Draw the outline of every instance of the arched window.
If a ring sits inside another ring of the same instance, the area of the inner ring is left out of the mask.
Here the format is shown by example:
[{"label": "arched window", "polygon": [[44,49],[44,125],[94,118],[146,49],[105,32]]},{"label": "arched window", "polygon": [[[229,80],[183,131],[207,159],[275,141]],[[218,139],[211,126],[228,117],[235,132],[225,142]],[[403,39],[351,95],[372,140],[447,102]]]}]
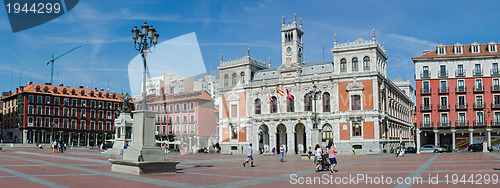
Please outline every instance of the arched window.
[{"label": "arched window", "polygon": [[228,80],[229,76],[226,74],[224,77],[224,86],[228,86]]},{"label": "arched window", "polygon": [[333,137],[332,126],[328,123],[324,125],[322,129],[322,142],[327,142],[327,140],[332,140],[333,142]]},{"label": "arched window", "polygon": [[241,78],[241,82],[244,83],[245,81],[245,72],[241,72],[240,74]]},{"label": "arched window", "polygon": [[277,99],[274,95],[273,97],[271,97],[270,112],[271,113],[277,113]]},{"label": "arched window", "polygon": [[347,63],[346,59],[342,58],[344,59],[341,59],[340,64],[340,71],[342,72],[346,72],[347,68]]},{"label": "arched window", "polygon": [[367,56],[366,55],[363,59],[363,64],[364,70],[370,70],[370,58]]},{"label": "arched window", "polygon": [[232,78],[232,85],[236,85],[236,80],[237,74],[235,73],[233,73]]},{"label": "arched window", "polygon": [[255,114],[261,114],[261,101],[258,97],[255,101]]},{"label": "arched window", "polygon": [[292,97],[291,101],[289,98],[287,101],[287,112],[294,112],[294,98],[295,97],[291,96]]},{"label": "arched window", "polygon": [[354,71],[358,71],[358,60],[355,56],[352,60],[352,70]]},{"label": "arched window", "polygon": [[331,108],[330,107],[330,94],[328,92],[324,92],[326,93],[323,93],[323,112],[330,112]]},{"label": "arched window", "polygon": [[312,96],[308,94],[304,96],[304,111],[312,111]]}]

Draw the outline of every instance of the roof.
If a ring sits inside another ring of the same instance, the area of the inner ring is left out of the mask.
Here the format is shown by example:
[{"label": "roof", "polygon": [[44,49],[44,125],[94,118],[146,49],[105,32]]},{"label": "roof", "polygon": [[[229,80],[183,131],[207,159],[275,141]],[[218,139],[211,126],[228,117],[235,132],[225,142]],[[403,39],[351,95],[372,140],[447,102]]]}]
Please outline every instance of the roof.
[{"label": "roof", "polygon": [[[44,94],[53,96],[70,97],[74,98],[91,99],[102,100],[113,101],[118,102],[122,100],[122,95],[117,93],[113,93],[108,91],[80,88],[76,88],[65,86],[58,86],[42,84],[30,84],[30,85],[16,89],[16,92],[7,97],[9,97],[24,93],[33,93]],[[81,94],[83,90],[83,95]]]},{"label": "roof", "polygon": [[[437,54],[437,49],[431,51],[425,52],[421,55],[416,57],[411,58],[414,60],[417,59],[436,58],[440,58],[461,57],[466,57],[481,56],[500,55],[500,50],[498,44],[489,42],[491,43],[490,44],[493,44],[497,46],[497,52],[489,52],[487,48],[488,44],[479,44],[480,48],[480,52],[478,53],[472,53],[471,49],[471,45],[463,45],[463,53],[459,54],[455,53],[454,51],[454,47],[455,45],[446,45],[446,54]],[[474,43],[472,44],[476,44],[478,43]],[[458,46],[461,44],[456,45]]]},{"label": "roof", "polygon": [[317,61],[319,62],[314,62],[306,63],[301,66],[305,67],[319,65],[330,64],[334,62],[324,61]]},{"label": "roof", "polygon": [[212,101],[214,100],[207,91],[203,90],[201,91],[188,92],[184,92],[173,94],[171,94],[165,95],[163,100],[159,100],[151,103],[152,104],[156,104],[169,103],[183,101],[202,100],[207,100]]}]

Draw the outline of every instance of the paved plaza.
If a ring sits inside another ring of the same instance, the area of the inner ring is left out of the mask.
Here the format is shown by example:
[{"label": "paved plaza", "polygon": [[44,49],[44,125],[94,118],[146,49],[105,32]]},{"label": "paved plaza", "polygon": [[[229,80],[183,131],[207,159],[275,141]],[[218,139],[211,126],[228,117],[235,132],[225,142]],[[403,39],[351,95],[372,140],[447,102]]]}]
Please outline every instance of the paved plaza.
[{"label": "paved plaza", "polygon": [[408,154],[403,158],[397,158],[393,155],[368,155],[338,156],[338,173],[314,172],[312,160],[304,160],[295,155],[285,156],[286,162],[281,163],[279,156],[264,156],[258,155],[254,157],[256,167],[243,167],[244,155],[192,154],[181,155],[177,153],[169,154],[165,158],[182,161],[177,167],[177,174],[136,176],[116,173],[111,172],[111,165],[108,161],[110,156],[102,154],[95,149],[81,149],[69,150],[64,153],[53,153],[48,149],[41,150],[33,149],[4,149],[0,154],[0,187],[104,187],[108,188],[117,187],[282,187],[286,186],[299,187],[309,184],[316,184],[311,186],[329,187],[334,186],[362,187],[367,185],[377,187],[409,187],[411,186],[397,183],[418,181],[410,187],[437,187],[444,185],[458,187],[498,187],[498,178],[500,174],[500,164],[500,153],[452,153],[430,154]]}]

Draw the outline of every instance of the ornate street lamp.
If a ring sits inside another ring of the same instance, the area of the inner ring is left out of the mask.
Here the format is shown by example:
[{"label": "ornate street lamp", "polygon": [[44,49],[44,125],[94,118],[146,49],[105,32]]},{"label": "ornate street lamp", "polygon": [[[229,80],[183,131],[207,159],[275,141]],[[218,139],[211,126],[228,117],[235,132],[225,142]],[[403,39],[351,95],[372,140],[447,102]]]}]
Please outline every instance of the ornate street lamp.
[{"label": "ornate street lamp", "polygon": [[[133,36],[135,49],[141,53],[143,60],[143,64],[144,68],[143,73],[143,83],[141,109],[143,110],[147,110],[146,95],[146,55],[149,50],[151,54],[152,53],[149,49],[152,47],[155,47],[158,41],[159,34],[156,31],[150,24],[149,27],[146,22],[141,26],[141,30],[139,30],[136,25],[131,31]],[[149,42],[148,40],[149,37]]]},{"label": "ornate street lamp", "polygon": [[[312,97],[314,101],[314,108],[313,131],[311,132],[315,132],[317,138],[316,138],[319,145],[321,142],[321,133],[318,127],[317,107],[317,101],[321,95],[322,91],[317,89],[317,87],[315,83],[313,82],[314,85],[313,86],[312,90],[307,93],[307,95],[312,96]],[[313,137],[314,139],[314,136]]]}]

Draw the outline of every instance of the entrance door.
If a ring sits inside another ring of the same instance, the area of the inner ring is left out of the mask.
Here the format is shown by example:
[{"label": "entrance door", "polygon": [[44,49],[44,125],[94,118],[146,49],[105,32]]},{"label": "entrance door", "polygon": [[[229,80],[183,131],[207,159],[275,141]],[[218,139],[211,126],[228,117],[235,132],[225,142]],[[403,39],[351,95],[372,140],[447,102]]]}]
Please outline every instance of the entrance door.
[{"label": "entrance door", "polygon": [[276,150],[279,155],[279,150],[282,145],[285,145],[285,150],[289,151],[288,150],[287,142],[287,133],[285,125],[281,124],[277,126],[276,141]]}]

